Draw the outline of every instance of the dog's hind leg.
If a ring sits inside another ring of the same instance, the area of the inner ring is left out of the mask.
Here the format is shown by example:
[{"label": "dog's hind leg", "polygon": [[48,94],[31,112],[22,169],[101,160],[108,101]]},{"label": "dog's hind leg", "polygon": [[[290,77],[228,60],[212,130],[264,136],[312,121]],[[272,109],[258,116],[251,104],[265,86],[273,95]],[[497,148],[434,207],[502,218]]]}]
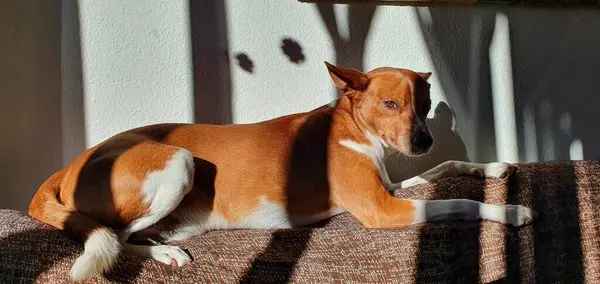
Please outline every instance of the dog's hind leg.
[{"label": "dog's hind leg", "polygon": [[183,266],[191,262],[192,260],[191,256],[178,246],[162,245],[152,246],[140,245],[124,244],[123,247],[125,252],[131,254],[149,258],[155,260],[164,264],[179,267]]},{"label": "dog's hind leg", "polygon": [[191,257],[178,247],[174,246],[158,245],[159,246],[134,245],[127,242],[131,234],[141,231],[155,224],[176,209],[186,195],[190,192],[193,183],[194,169],[193,157],[191,153],[184,149],[180,149],[173,155],[162,170],[156,171],[148,174],[143,186],[143,194],[145,203],[149,206],[146,214],[130,223],[119,235],[124,252],[153,259],[168,265],[172,265],[181,266],[191,262]]}]

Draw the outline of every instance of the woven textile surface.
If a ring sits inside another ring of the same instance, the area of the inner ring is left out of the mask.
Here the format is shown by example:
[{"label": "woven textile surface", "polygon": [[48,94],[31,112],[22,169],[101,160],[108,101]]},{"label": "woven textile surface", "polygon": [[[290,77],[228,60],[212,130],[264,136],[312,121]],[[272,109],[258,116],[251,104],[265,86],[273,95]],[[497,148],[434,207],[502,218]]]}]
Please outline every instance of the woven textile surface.
[{"label": "woven textile surface", "polygon": [[[178,269],[161,265],[157,262],[127,255],[121,256],[117,267],[107,274],[89,279],[86,283],[377,283],[600,283],[600,161],[521,164],[516,174],[507,181],[466,177],[447,178],[437,183],[397,191],[395,195],[403,198],[430,199],[468,198],[497,204],[514,203],[533,207],[540,215],[533,225],[518,229],[491,222],[438,222],[391,230],[366,229],[349,214],[342,214],[316,226],[286,230],[243,230],[213,231],[176,244],[189,250],[195,260],[188,266]],[[69,283],[69,268],[84,247],[67,234],[32,219],[24,213],[10,210],[0,210],[0,283]]]}]

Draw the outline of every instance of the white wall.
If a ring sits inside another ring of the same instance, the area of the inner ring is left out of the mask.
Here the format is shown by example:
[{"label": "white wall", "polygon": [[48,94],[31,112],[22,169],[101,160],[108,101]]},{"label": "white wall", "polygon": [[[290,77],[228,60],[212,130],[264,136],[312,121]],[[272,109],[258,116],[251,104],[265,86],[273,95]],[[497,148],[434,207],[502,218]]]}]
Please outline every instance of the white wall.
[{"label": "white wall", "polygon": [[[151,123],[172,122],[246,123],[311,109],[331,101],[336,94],[323,65],[324,60],[344,66],[366,70],[385,65],[433,72],[432,93],[434,104],[444,101],[455,111],[458,134],[454,133],[452,112],[442,105],[430,114],[430,124],[437,141],[436,151],[415,166],[405,163],[400,165],[396,179],[415,174],[445,159],[533,161],[579,158],[600,159],[600,133],[594,126],[600,115],[592,108],[599,100],[595,84],[600,76],[596,69],[600,62],[600,20],[594,13],[581,10],[564,10],[479,8],[466,6],[425,8],[386,6],[313,5],[292,1],[207,0],[203,1],[79,1],[49,1],[11,1],[0,4],[23,12],[17,17],[0,14],[0,39],[13,43],[0,52],[8,57],[11,67],[0,67],[0,90],[14,96],[2,104],[3,125],[11,137],[9,146],[3,148],[0,178],[9,189],[1,190],[0,207],[24,209],[39,184],[83,149],[126,129]],[[23,23],[30,28],[16,28]]]},{"label": "white wall", "polygon": [[192,80],[188,1],[120,1],[80,1],[80,14],[82,57],[85,103],[85,111],[87,146],[91,146],[118,132],[141,125],[171,121],[192,122],[193,118]]}]

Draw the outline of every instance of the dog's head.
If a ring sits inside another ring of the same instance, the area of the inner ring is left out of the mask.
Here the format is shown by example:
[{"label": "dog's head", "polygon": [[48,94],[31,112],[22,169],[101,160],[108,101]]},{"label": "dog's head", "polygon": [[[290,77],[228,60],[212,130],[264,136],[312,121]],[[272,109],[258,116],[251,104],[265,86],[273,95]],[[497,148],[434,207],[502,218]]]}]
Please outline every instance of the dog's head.
[{"label": "dog's head", "polygon": [[420,73],[405,69],[385,67],[375,69],[365,73],[352,69],[341,68],[325,62],[331,76],[335,84],[350,101],[352,114],[359,127],[370,135],[377,137],[385,145],[399,151],[408,156],[417,156],[429,152],[433,145],[433,139],[425,122],[426,117],[431,107],[428,78],[432,73]]}]

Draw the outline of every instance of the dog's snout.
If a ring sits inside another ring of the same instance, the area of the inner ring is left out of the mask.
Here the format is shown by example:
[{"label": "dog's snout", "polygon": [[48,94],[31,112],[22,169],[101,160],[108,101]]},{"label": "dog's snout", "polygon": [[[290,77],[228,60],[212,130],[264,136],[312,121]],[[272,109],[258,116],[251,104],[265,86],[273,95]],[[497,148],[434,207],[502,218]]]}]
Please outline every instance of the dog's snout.
[{"label": "dog's snout", "polygon": [[433,139],[431,135],[427,132],[420,129],[416,131],[415,130],[412,139],[412,152],[417,154],[426,152],[427,151],[432,147],[433,143]]}]

